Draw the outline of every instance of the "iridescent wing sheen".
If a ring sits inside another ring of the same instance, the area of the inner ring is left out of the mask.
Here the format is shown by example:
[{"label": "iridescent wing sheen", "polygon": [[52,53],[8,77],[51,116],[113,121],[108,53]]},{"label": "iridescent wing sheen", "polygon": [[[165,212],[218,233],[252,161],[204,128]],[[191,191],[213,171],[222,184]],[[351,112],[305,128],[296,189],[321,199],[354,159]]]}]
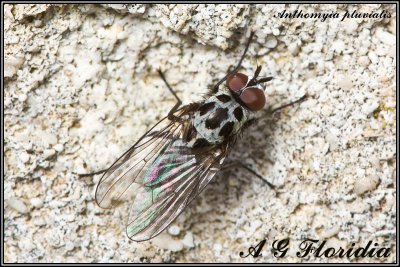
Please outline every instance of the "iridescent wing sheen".
[{"label": "iridescent wing sheen", "polygon": [[[99,182],[97,186],[95,195],[97,204],[103,208],[111,208],[117,206],[126,199],[126,196],[135,185],[142,185],[143,179],[138,179],[138,177],[142,177],[155,159],[170,143],[173,140],[180,137],[182,133],[183,124],[178,122],[173,122],[165,118],[160,121],[147,132],[106,171]],[[184,107],[177,112],[180,117],[188,111]]]},{"label": "iridescent wing sheen", "polygon": [[129,216],[130,220],[127,227],[127,234],[132,240],[139,241],[143,241],[152,238],[164,230],[206,186],[220,169],[222,163],[228,153],[228,144],[200,148],[196,149],[188,148],[181,139],[175,139],[164,152],[159,155],[143,178],[143,186],[139,189],[131,209]]},{"label": "iridescent wing sheen", "polygon": [[230,142],[219,145],[194,148],[188,147],[184,137],[188,129],[193,111],[193,107],[187,106],[177,111],[178,121],[171,121],[165,118],[148,131],[142,138],[123,155],[105,172],[96,189],[96,201],[101,208],[111,208],[116,206],[127,199],[127,195],[132,195],[133,202],[129,216],[129,220],[127,228],[127,234],[132,240],[141,241],[149,239],[155,236],[165,229],[202,190],[209,183],[221,166],[230,149]]}]

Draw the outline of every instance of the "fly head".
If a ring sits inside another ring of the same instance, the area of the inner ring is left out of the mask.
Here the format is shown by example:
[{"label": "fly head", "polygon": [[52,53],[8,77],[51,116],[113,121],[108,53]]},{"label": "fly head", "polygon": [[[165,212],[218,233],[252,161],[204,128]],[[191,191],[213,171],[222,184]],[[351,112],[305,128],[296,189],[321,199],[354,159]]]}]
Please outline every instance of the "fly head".
[{"label": "fly head", "polygon": [[258,66],[255,72],[253,77],[237,72],[232,74],[228,76],[226,83],[227,87],[238,102],[243,106],[252,111],[257,111],[261,110],[265,106],[266,100],[263,86],[263,83],[270,81],[273,77],[259,77],[261,70],[261,66]]}]

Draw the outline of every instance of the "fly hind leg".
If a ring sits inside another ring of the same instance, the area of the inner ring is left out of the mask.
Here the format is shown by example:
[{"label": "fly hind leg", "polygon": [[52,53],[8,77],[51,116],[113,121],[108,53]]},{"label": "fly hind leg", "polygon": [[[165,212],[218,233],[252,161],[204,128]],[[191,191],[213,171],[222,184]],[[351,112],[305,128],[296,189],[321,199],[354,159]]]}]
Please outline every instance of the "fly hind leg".
[{"label": "fly hind leg", "polygon": [[248,166],[243,163],[240,161],[234,161],[224,165],[221,169],[221,170],[225,170],[237,167],[240,167],[246,170],[252,174],[256,177],[260,179],[265,183],[272,189],[275,190],[276,188],[276,187],[261,175],[259,174]]},{"label": "fly hind leg", "polygon": [[105,170],[95,171],[97,172],[85,173],[84,174],[80,173],[72,172],[74,174],[79,176],[80,178],[89,177],[100,174],[104,173],[109,169],[103,169]]}]

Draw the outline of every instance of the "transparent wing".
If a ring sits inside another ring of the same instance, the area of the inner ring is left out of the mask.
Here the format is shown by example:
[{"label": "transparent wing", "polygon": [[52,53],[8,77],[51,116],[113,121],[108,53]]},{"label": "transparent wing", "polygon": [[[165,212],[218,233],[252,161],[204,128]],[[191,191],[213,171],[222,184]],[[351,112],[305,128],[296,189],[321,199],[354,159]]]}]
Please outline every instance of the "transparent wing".
[{"label": "transparent wing", "polygon": [[220,168],[223,161],[228,153],[227,144],[218,146],[211,146],[203,148],[194,149],[186,147],[184,142],[180,139],[175,139],[165,151],[157,157],[145,175],[143,185],[138,191],[129,215],[130,220],[127,227],[127,234],[132,240],[139,241],[147,240],[154,237],[166,228],[184,209],[205,187],[209,183]]},{"label": "transparent wing", "polygon": [[216,146],[212,146],[193,148],[188,147],[184,141],[192,113],[191,107],[187,106],[177,111],[177,115],[180,120],[172,122],[165,118],[148,131],[139,141],[126,152],[105,172],[96,189],[96,201],[101,208],[111,208],[117,206],[122,202],[129,199],[133,199],[127,230],[128,237],[136,241],[141,241],[149,239],[155,236],[165,229],[205,187],[209,183],[221,166],[227,154],[230,146],[228,143]]},{"label": "transparent wing", "polygon": [[[97,186],[95,196],[97,204],[103,208],[111,208],[117,206],[126,199],[129,194],[131,189],[138,185],[142,185],[144,179],[137,179],[143,176],[151,165],[155,158],[166,149],[174,139],[181,137],[183,123],[173,122],[167,119],[169,118],[164,118],[154,126],[145,134],[108,169],[103,175]],[[185,109],[178,110],[180,116],[185,113]]]}]

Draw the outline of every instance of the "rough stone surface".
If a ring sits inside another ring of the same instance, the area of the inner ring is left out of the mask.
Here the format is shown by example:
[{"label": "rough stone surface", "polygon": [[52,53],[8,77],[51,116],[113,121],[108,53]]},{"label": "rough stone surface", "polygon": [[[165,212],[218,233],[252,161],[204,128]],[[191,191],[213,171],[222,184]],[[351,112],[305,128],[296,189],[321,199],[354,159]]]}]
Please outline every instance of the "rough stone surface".
[{"label": "rough stone surface", "polygon": [[[9,263],[36,262],[346,262],[394,262],[396,257],[395,245],[396,185],[396,129],[395,65],[396,15],[394,5],[128,5],[7,5],[4,10],[5,50],[4,74],[5,154],[4,196],[5,200],[4,261]],[[276,106],[309,94],[309,99],[300,105],[286,109],[267,120],[260,121],[245,133],[230,159],[240,159],[266,177],[277,189],[273,191],[261,181],[241,169],[221,173],[173,224],[174,228],[147,242],[138,243],[130,241],[125,234],[126,207],[104,211],[94,203],[94,189],[100,177],[80,178],[73,172],[83,173],[106,168],[174,105],[174,99],[156,73],[157,68],[163,69],[168,80],[185,103],[201,100],[208,87],[216,83],[239,58],[250,29],[256,31],[255,39],[243,63],[243,72],[252,73],[257,63],[263,66],[263,74],[275,77],[268,85],[268,105]],[[370,239],[391,250],[390,258],[297,258],[295,249],[306,237],[328,241],[329,246],[349,248],[352,242],[364,247]],[[338,19],[285,19],[272,16],[285,9],[288,13],[300,8],[304,13],[315,12],[381,12],[385,10],[391,13],[392,18]],[[291,250],[283,259],[274,258],[270,248],[273,240],[289,238]],[[261,257],[242,258],[238,255],[265,238],[267,242]]]}]

